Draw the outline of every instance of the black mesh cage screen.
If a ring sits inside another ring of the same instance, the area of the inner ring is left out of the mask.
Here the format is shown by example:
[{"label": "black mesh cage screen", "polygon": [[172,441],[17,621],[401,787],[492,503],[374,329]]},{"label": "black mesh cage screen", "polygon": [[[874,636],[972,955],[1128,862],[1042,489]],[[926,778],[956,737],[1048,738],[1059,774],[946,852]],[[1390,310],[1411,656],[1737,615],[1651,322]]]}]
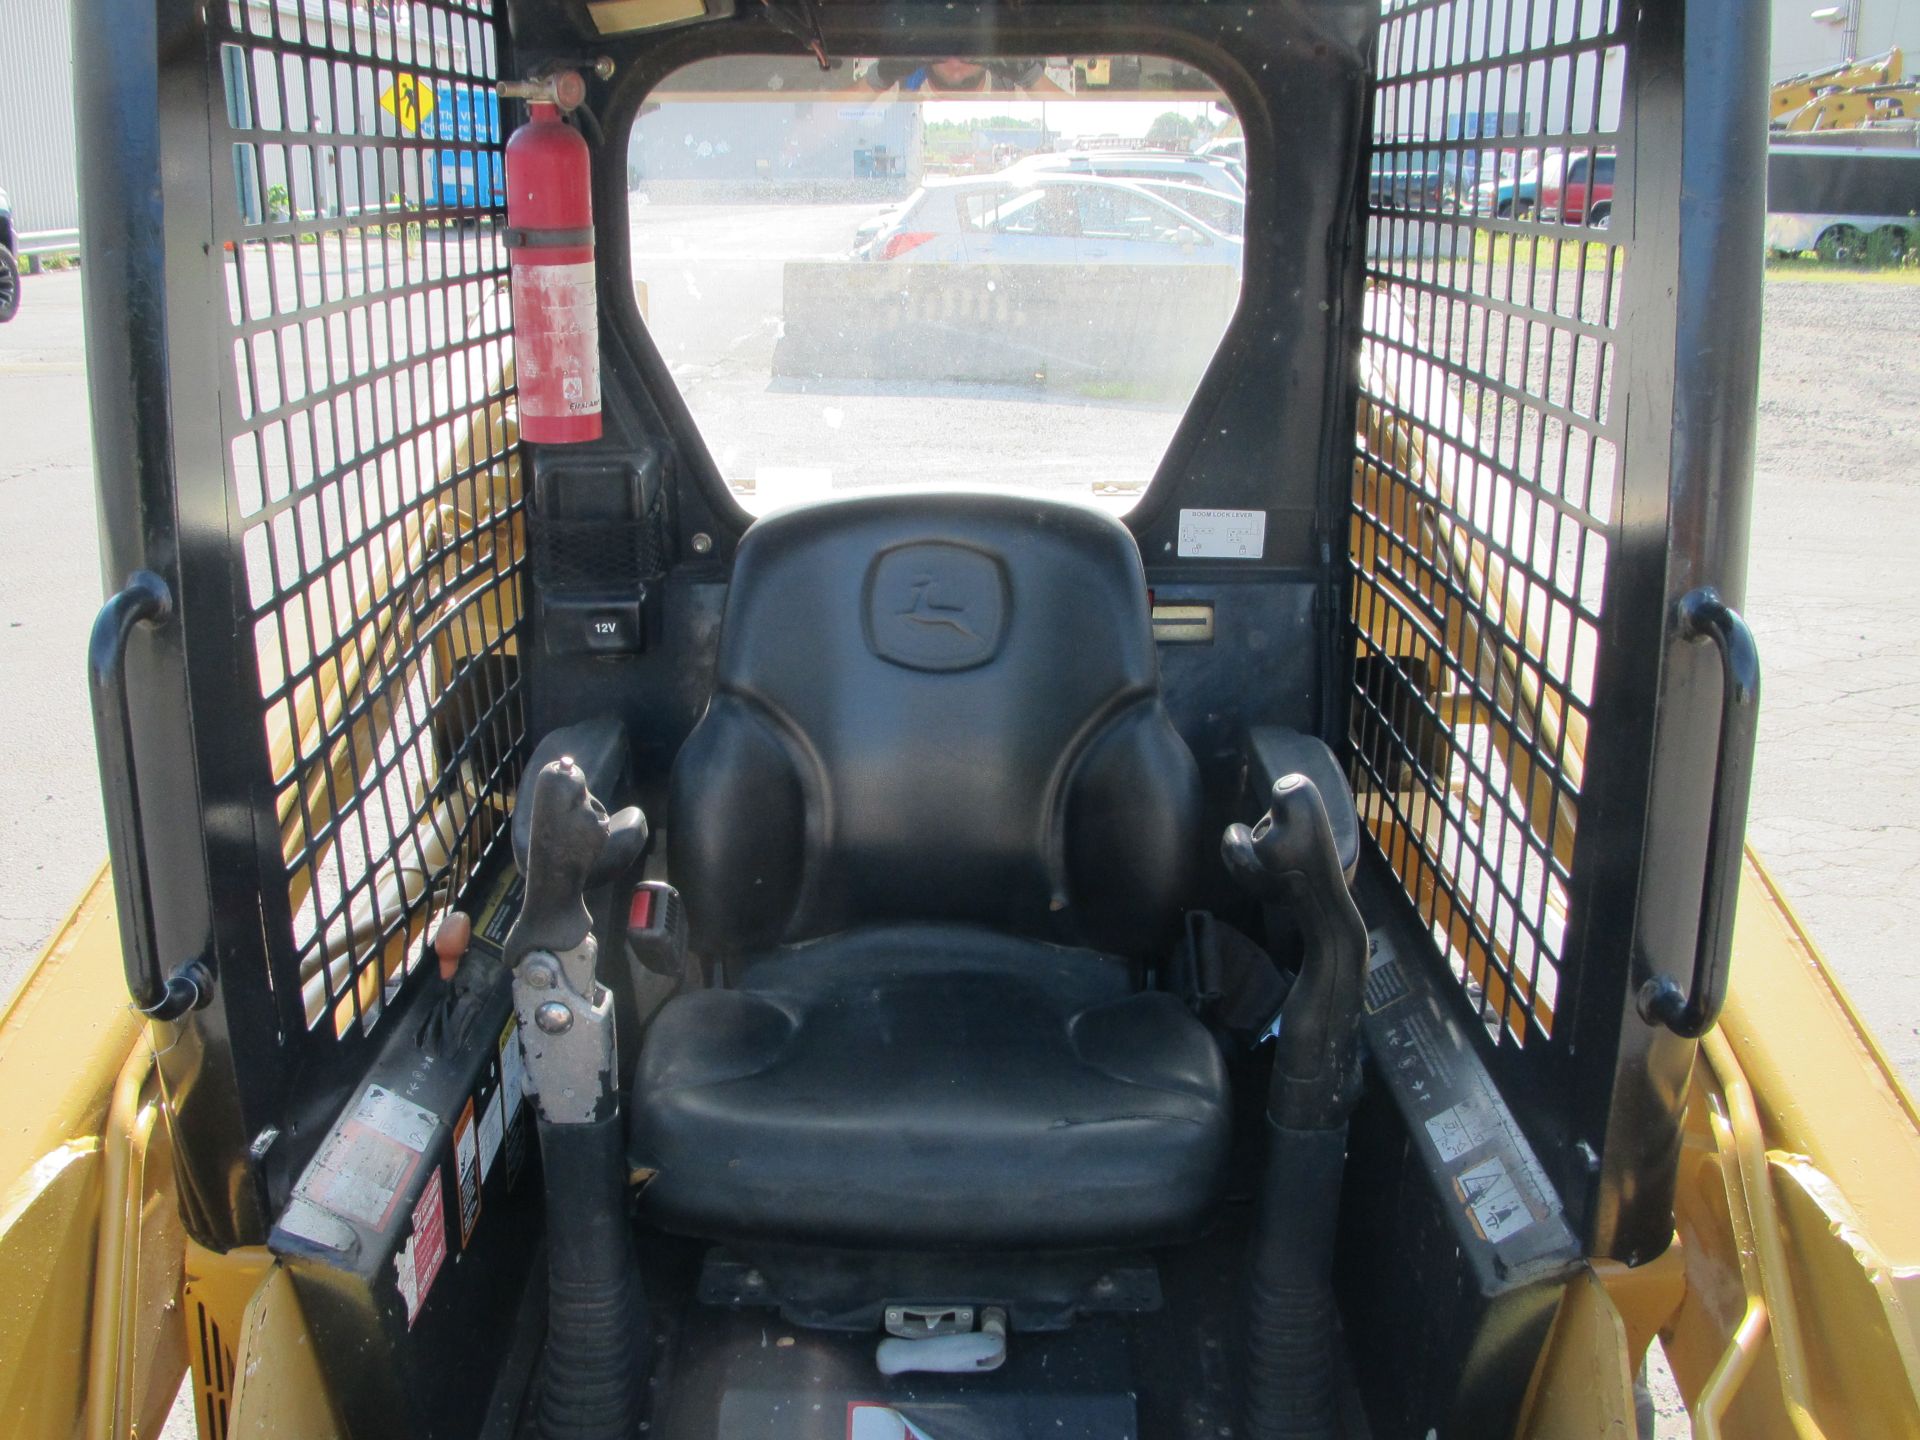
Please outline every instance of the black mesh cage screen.
[{"label": "black mesh cage screen", "polygon": [[422,938],[504,832],[525,723],[517,653],[524,526],[506,273],[501,117],[493,94],[499,26],[491,0],[217,0],[210,22],[225,108],[213,116],[215,152],[231,157],[231,186],[216,186],[233,372],[223,411],[230,521],[243,557],[247,625],[255,657],[284,871],[285,912],[264,897],[277,969],[297,964],[307,1025],[337,1034],[372,1026],[423,950]]},{"label": "black mesh cage screen", "polygon": [[1610,402],[1626,253],[1612,215],[1631,201],[1624,170],[1614,188],[1626,56],[1618,0],[1385,0],[1380,38],[1368,206],[1368,278],[1350,547],[1355,655],[1351,699],[1352,776],[1366,824],[1500,1048],[1548,1042],[1577,957],[1569,954],[1567,913],[1609,549],[1619,514],[1615,474],[1621,426]]}]

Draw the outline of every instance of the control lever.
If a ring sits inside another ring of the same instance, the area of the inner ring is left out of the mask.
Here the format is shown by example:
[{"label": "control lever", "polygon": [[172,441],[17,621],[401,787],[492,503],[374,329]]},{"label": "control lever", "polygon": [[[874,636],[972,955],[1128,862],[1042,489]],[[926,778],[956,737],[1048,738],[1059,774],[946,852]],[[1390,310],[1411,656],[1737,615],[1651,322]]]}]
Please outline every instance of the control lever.
[{"label": "control lever", "polygon": [[523,958],[536,949],[559,955],[575,950],[591,937],[592,920],[585,899],[587,892],[618,877],[636,862],[645,848],[650,831],[639,807],[627,807],[611,817],[589,790],[584,774],[571,757],[564,756],[542,767],[533,778],[528,849],[522,865],[526,885],[521,910],[506,940],[506,963],[517,971]]},{"label": "control lever", "polygon": [[1275,781],[1268,813],[1253,828],[1234,823],[1223,835],[1222,856],[1231,875],[1242,888],[1265,904],[1285,905],[1295,917],[1305,940],[1301,970],[1282,1007],[1269,1100],[1269,1118],[1277,1124],[1306,1129],[1345,1121],[1359,1090],[1358,1025],[1368,949],[1366,929],[1348,891],[1328,813],[1315,782],[1296,772]]},{"label": "control lever", "polygon": [[1336,1322],[1331,1272],[1349,1115],[1360,1091],[1358,1027],[1368,952],[1366,928],[1348,891],[1326,807],[1313,780],[1295,772],[1275,781],[1268,813],[1253,828],[1235,823],[1223,836],[1222,857],[1237,883],[1264,903],[1289,906],[1305,939],[1300,974],[1282,1006],[1266,1115],[1267,1156],[1253,1235],[1243,1430],[1256,1440],[1331,1440],[1338,1433],[1334,1391]]},{"label": "control lever", "polygon": [[448,910],[432,941],[440,985],[415,1036],[421,1050],[436,1057],[448,1056],[467,1044],[475,1021],[500,969],[485,953],[472,950],[473,927],[471,917],[460,910]]},{"label": "control lever", "polygon": [[645,1307],[627,1214],[624,1130],[619,1101],[612,994],[596,979],[597,947],[586,897],[590,885],[628,869],[644,849],[648,827],[637,807],[609,817],[571,758],[561,757],[540,768],[520,801],[531,805],[523,906],[506,940],[519,1037],[536,1106],[547,1202],[550,1309],[538,1427],[543,1440],[628,1440],[636,1431],[649,1351]]}]

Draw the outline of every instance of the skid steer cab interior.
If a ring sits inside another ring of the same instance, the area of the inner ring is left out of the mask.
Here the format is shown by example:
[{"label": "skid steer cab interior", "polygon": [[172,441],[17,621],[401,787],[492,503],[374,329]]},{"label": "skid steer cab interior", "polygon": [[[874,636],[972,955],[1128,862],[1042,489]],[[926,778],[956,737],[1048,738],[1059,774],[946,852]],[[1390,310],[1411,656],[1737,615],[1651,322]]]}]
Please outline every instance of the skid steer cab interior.
[{"label": "skid steer cab interior", "polygon": [[[77,0],[77,24],[116,37],[79,76],[96,437],[107,564],[126,583],[96,627],[91,667],[127,983],[152,1026],[186,1260],[187,1338],[203,1435],[882,1440],[1603,1434],[1634,1424],[1625,1360],[1588,1363],[1583,1285],[1665,1264],[1695,1043],[1724,997],[1757,678],[1738,604],[1758,311],[1760,195],[1740,87],[1763,94],[1764,27],[1744,6],[1371,0],[1127,5],[830,0],[221,0],[213,5]],[[1608,228],[1476,215],[1476,178],[1598,150],[1618,157]]]}]

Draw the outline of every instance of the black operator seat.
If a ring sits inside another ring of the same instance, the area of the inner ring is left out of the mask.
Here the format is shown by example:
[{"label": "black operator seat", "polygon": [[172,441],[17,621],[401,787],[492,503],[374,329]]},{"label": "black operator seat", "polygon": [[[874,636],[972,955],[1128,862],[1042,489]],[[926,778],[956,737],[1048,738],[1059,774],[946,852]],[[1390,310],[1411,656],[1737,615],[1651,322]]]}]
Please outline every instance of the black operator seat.
[{"label": "black operator seat", "polygon": [[1143,965],[1167,952],[1199,845],[1198,769],[1163,708],[1141,563],[1129,531],[1110,517],[1065,504],[973,493],[839,499],[771,516],[750,528],[737,551],[710,707],[678,756],[670,788],[670,872],[687,902],[694,947],[730,984],[673,999],[649,1028],[634,1083],[635,1164],[656,1170],[642,1202],[663,1227],[705,1237],[911,1248],[1078,1247],[1162,1242],[1191,1233],[1217,1196],[1230,1131],[1228,1083],[1212,1039],[1173,996],[1140,988]]}]

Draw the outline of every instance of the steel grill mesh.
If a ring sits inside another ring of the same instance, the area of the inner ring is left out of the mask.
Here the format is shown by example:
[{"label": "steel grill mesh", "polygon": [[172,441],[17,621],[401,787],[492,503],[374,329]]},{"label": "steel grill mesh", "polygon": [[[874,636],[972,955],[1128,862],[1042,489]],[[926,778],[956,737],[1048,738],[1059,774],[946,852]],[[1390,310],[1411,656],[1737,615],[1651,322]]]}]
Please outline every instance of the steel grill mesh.
[{"label": "steel grill mesh", "polygon": [[225,414],[230,514],[243,544],[245,589],[285,871],[286,913],[267,895],[269,941],[298,967],[307,1025],[340,1034],[371,1026],[422,950],[422,937],[504,833],[526,721],[518,661],[524,521],[515,414],[499,126],[493,93],[498,25],[490,0],[226,0],[214,18],[217,73],[226,90],[212,143],[232,158],[232,187],[215,196],[223,236],[233,401]]},{"label": "steel grill mesh", "polygon": [[1620,241],[1632,200],[1624,170],[1617,201],[1609,195],[1625,78],[1619,0],[1391,0],[1384,6],[1374,116],[1361,405],[1350,539],[1356,661],[1351,690],[1351,772],[1365,821],[1500,1048],[1548,1040],[1568,967],[1568,899],[1610,537],[1619,518],[1615,470],[1622,428],[1610,402],[1626,251]]}]

